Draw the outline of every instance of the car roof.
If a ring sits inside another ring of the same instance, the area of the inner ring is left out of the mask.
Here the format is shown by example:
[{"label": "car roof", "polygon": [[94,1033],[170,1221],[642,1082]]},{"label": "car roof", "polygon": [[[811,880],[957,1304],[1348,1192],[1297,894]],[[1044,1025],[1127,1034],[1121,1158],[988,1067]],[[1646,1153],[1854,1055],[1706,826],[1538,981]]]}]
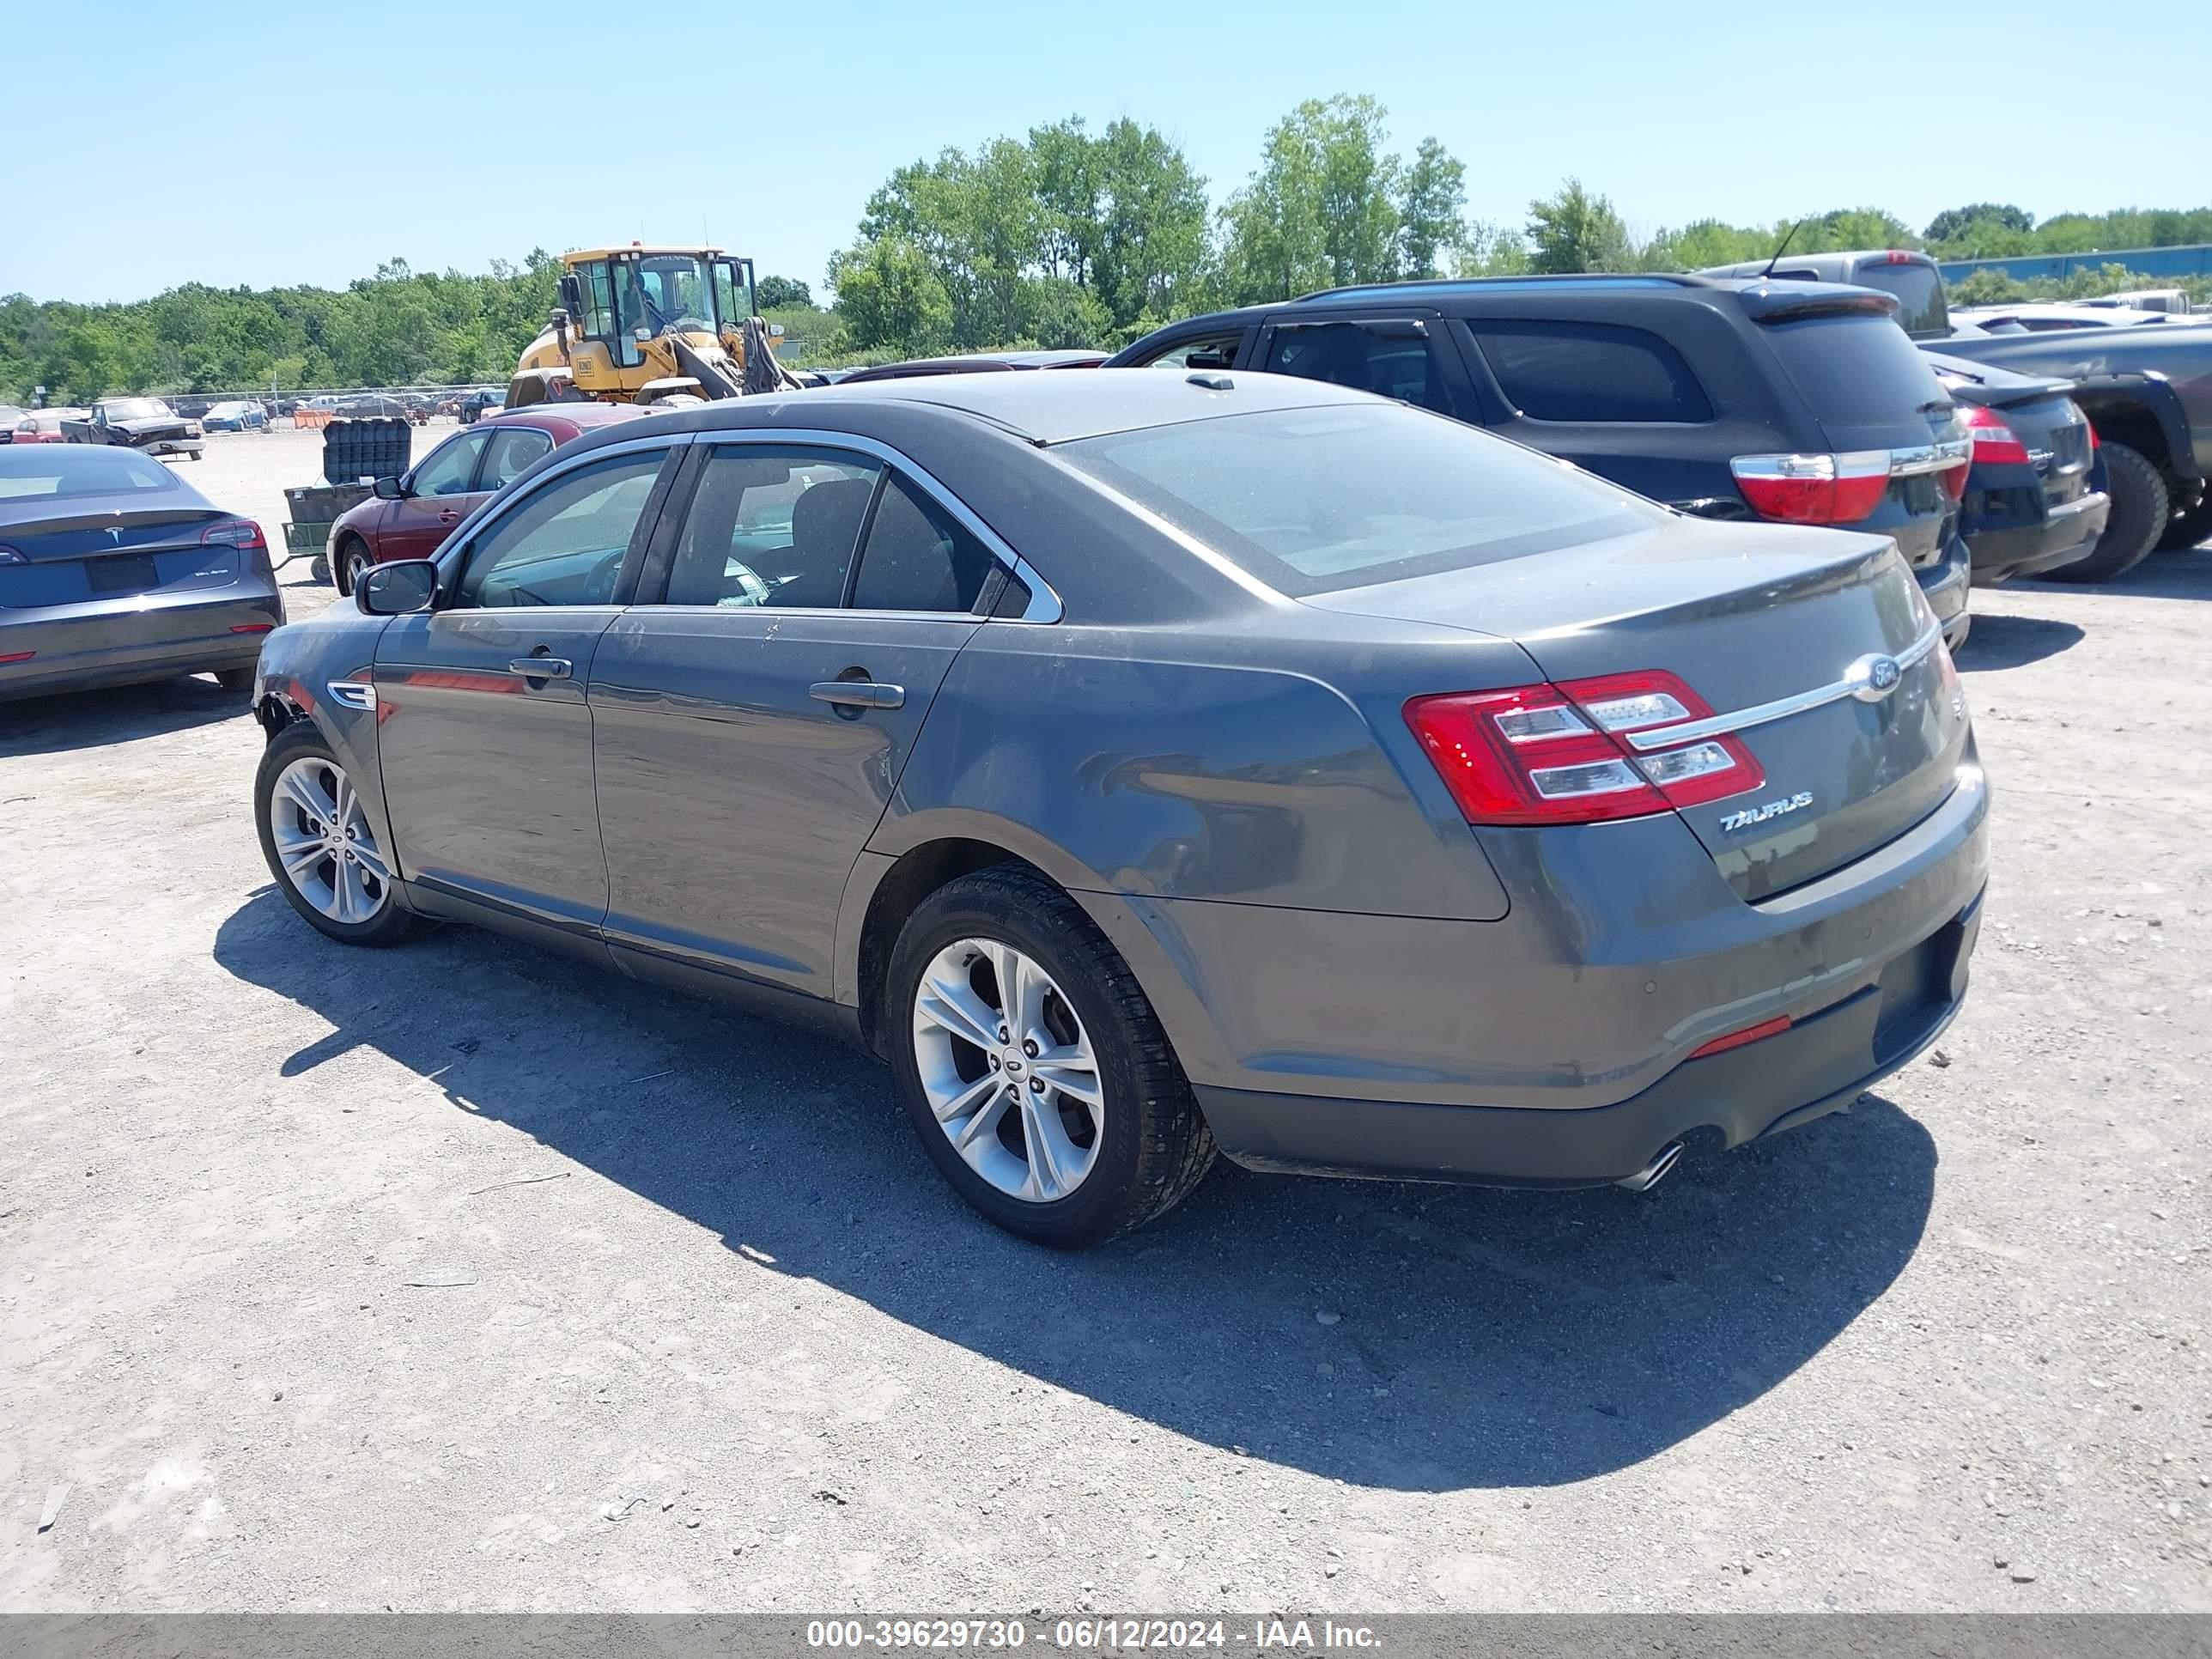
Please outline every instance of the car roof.
[{"label": "car roof", "polygon": [[563,420],[581,430],[591,430],[647,414],[648,409],[633,404],[579,401],[575,402],[547,402],[483,417],[477,424],[489,426],[529,425],[538,420]]},{"label": "car roof", "polygon": [[978,417],[1042,447],[1115,432],[1234,414],[1389,401],[1328,384],[1297,377],[1239,371],[1233,374],[1150,370],[1107,374],[959,374],[833,385],[772,398],[756,397],[709,404],[686,423],[702,428],[756,422],[713,419],[714,413],[763,405],[762,415],[780,423],[798,423],[808,407],[891,404],[930,405]]},{"label": "car roof", "polygon": [[859,368],[844,371],[840,379],[861,382],[903,377],[1006,370],[1050,368],[1102,364],[1109,354],[1091,349],[1040,349],[903,360],[894,363]]}]

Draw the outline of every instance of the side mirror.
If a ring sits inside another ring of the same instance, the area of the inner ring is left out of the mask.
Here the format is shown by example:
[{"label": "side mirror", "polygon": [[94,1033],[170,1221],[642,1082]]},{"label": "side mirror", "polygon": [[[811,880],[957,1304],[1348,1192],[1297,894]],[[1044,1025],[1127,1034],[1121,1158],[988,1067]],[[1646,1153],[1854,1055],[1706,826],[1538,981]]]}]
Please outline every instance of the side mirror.
[{"label": "side mirror", "polygon": [[403,500],[406,493],[403,478],[396,476],[375,477],[372,482],[372,493],[375,498],[385,500]]},{"label": "side mirror", "polygon": [[768,326],[768,333],[771,338],[780,339],[785,337],[785,327],[781,323],[770,323]]},{"label": "side mirror", "polygon": [[440,574],[434,560],[410,560],[372,565],[355,592],[358,607],[365,615],[392,617],[416,613],[429,609],[437,596]]},{"label": "side mirror", "polygon": [[573,317],[582,310],[582,294],[580,279],[574,272],[563,274],[557,283],[561,307]]}]

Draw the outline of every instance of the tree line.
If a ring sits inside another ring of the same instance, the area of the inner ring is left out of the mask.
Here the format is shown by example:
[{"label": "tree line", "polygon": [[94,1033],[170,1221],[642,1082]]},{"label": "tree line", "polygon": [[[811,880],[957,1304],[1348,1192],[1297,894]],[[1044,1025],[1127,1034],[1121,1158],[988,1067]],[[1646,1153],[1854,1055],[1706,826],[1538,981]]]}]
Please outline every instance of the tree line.
[{"label": "tree line", "polygon": [[[1880,208],[1843,208],[1765,226],[1710,219],[1638,232],[1607,198],[1571,178],[1510,224],[1468,216],[1463,164],[1434,136],[1395,149],[1382,105],[1368,96],[1302,102],[1263,135],[1258,166],[1218,204],[1180,149],[1157,130],[1124,118],[1095,131],[1079,117],[902,166],[866,200],[854,240],[829,263],[833,305],[817,306],[807,281],[764,275],[756,294],[764,314],[786,327],[784,356],[801,368],[1014,345],[1115,347],[1179,316],[1336,286],[1434,276],[1614,270],[1674,270],[1768,257],[1788,234],[1796,252],[1872,246],[1919,246],[1944,259],[2212,242],[2212,209],[2063,213],[2039,221],[2016,205],[1981,202],[1945,210],[1917,230]],[[0,399],[22,403],[41,384],[52,402],[82,402],[106,393],[501,381],[556,301],[559,261],[536,249],[518,265],[495,261],[486,274],[416,272],[396,258],[344,289],[185,287],[121,306],[0,298]],[[2142,280],[2101,272],[2026,287],[1978,273],[1972,298],[2104,291]]]}]

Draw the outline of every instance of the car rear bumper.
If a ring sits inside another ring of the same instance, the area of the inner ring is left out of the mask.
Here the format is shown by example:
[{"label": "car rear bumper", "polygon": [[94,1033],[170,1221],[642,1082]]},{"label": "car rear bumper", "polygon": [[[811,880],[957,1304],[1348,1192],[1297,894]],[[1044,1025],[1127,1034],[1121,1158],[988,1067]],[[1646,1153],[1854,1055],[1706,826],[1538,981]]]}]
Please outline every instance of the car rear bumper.
[{"label": "car rear bumper", "polygon": [[2043,573],[2073,562],[2091,554],[2105,530],[2110,515],[2110,498],[2100,492],[2088,492],[2072,501],[2046,507],[2046,516],[2036,521],[1970,532],[1968,535],[1973,582],[1982,585]]},{"label": "car rear bumper", "polygon": [[1954,535],[1942,558],[1913,571],[1932,611],[1942,627],[1947,642],[1954,641],[1965,629],[1972,574],[1972,556],[1963,538]]},{"label": "car rear bumper", "polygon": [[1401,1180],[1515,1186],[1572,1187],[1618,1183],[1648,1168],[1668,1146],[1710,1129],[1725,1148],[1786,1130],[1844,1108],[1929,1047],[1962,1007],[1970,957],[1979,932],[1980,896],[1926,941],[1885,965],[1876,981],[1776,1036],[1681,1065],[1648,1089],[1614,1106],[1563,1110],[1422,1104],[1284,1095],[1198,1086],[1195,1091],[1217,1141],[1231,1160],[1256,1170]]},{"label": "car rear bumper", "polygon": [[[1988,870],[1987,784],[1970,748],[1948,799],[1918,824],[1854,862],[1767,900],[1743,901],[1677,819],[1533,832],[1509,860],[1513,910],[1495,922],[1358,915],[1194,901],[1122,898],[1152,965],[1146,986],[1224,1152],[1251,1166],[1402,1178],[1567,1185],[1602,1183],[1631,1176],[1670,1140],[1708,1127],[1730,1145],[1842,1105],[1934,1040],[1962,995]],[[1694,1060],[1699,1047],[1787,1015],[1782,1033]]]},{"label": "car rear bumper", "polygon": [[0,612],[0,659],[31,653],[23,661],[0,661],[0,700],[252,665],[258,657],[263,640],[284,620],[283,600],[272,586],[240,586],[213,600],[161,602],[134,610],[84,607],[63,617],[18,611]]}]

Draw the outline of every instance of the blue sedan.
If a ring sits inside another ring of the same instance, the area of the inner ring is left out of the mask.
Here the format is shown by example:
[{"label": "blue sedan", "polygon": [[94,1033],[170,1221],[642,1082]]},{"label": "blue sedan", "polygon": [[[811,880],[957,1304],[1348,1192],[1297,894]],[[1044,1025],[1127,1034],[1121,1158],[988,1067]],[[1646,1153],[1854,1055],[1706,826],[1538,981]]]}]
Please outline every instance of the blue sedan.
[{"label": "blue sedan", "polygon": [[267,430],[269,423],[266,410],[259,404],[250,400],[235,400],[215,404],[200,417],[204,432],[235,432]]}]

